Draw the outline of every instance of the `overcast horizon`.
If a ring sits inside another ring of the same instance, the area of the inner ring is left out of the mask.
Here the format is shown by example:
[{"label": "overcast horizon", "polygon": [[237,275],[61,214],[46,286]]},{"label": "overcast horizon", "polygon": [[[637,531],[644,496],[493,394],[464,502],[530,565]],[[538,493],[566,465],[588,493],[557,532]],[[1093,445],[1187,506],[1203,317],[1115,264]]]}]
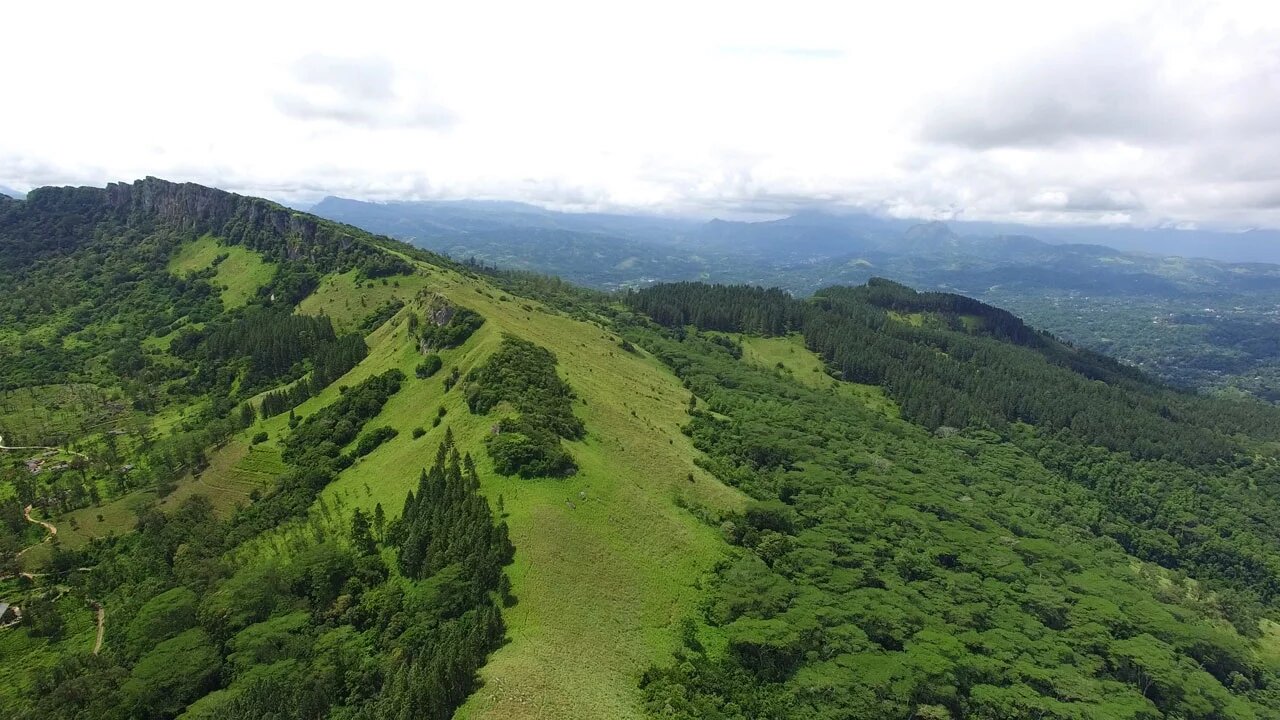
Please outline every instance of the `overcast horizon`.
[{"label": "overcast horizon", "polygon": [[502,199],[561,209],[731,217],[782,215],[809,208],[860,210],[900,217],[1049,224],[1280,229],[1280,8],[1262,3],[899,4],[893,7],[849,8],[833,4],[506,4],[405,8],[382,1],[351,5],[224,3],[208,14],[160,3],[12,7],[5,21],[14,31],[0,50],[12,109],[0,121],[0,185],[22,191],[42,185],[102,184],[153,175],[306,205],[329,195],[365,200]]}]

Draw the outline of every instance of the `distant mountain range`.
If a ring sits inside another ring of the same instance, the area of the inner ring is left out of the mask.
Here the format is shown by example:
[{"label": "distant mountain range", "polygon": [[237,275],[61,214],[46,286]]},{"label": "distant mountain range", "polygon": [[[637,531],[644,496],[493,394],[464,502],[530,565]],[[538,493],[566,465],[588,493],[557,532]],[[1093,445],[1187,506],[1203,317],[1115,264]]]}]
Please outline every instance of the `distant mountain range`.
[{"label": "distant mountain range", "polygon": [[[650,215],[558,212],[523,203],[496,201],[443,201],[375,203],[328,196],[311,209],[321,216],[356,218],[375,223],[393,222],[402,233],[419,234],[424,238],[447,231],[490,232],[501,228],[528,227],[610,235],[618,238],[676,242],[693,237],[709,240],[731,238],[736,242],[772,243],[778,239],[798,240],[806,250],[849,250],[863,240],[895,236],[916,225],[927,224],[925,220],[884,217],[863,213],[834,213],[823,211],[803,211],[778,220],[758,222],[714,220],[709,221]],[[1129,252],[1202,258],[1241,263],[1280,263],[1280,230],[1259,229],[1237,232],[1171,228],[1137,228],[1121,226],[1041,226],[1011,223],[956,220],[946,223],[960,237],[1029,236],[1051,244],[1094,244]]]},{"label": "distant mountain range", "polygon": [[315,214],[402,239],[427,249],[504,268],[552,274],[600,289],[638,288],[661,281],[698,280],[780,287],[803,296],[829,285],[862,283],[877,275],[918,287],[958,292],[1007,308],[1079,345],[1109,353],[1175,383],[1204,389],[1245,391],[1272,400],[1280,399],[1280,235],[1270,230],[1235,234],[1194,230],[1032,226],[981,222],[927,222],[854,213],[803,212],[776,220],[752,222],[615,214],[558,212],[520,203],[465,201],[371,203],[331,197],[314,206]]}]

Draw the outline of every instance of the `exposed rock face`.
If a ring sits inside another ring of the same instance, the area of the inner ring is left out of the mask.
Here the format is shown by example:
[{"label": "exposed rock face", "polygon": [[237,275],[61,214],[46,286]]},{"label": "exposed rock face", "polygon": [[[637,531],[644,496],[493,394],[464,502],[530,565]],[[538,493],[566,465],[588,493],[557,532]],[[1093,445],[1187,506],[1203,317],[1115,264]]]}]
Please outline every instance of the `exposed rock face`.
[{"label": "exposed rock face", "polygon": [[443,326],[448,324],[452,319],[456,312],[454,307],[445,304],[437,308],[428,311],[428,317],[436,326]]},{"label": "exposed rock face", "polygon": [[[426,298],[424,310],[425,320],[438,327],[444,327],[453,319],[457,312],[457,308],[449,302],[447,298],[437,293],[430,293]],[[418,338],[419,351],[424,354],[437,350],[429,342],[425,333]],[[419,294],[420,299],[425,295]]]},{"label": "exposed rock face", "polygon": [[244,196],[191,183],[176,183],[152,177],[132,183],[113,183],[104,188],[82,187],[49,187],[32,190],[25,203],[13,203],[35,213],[74,214],[91,224],[111,218],[134,227],[167,227],[195,235],[212,234],[231,244],[240,244],[258,251],[273,261],[305,260],[322,272],[359,265],[361,259],[380,251],[365,241],[371,236],[354,228],[293,210],[267,200]]},{"label": "exposed rock face", "polygon": [[107,204],[115,210],[133,216],[153,217],[167,225],[197,234],[211,233],[229,242],[244,244],[277,260],[294,260],[306,257],[326,269],[324,259],[335,254],[344,254],[358,244],[355,234],[343,226],[292,210],[267,200],[249,197],[190,183],[175,183],[152,177],[131,184],[113,183],[104,190]]}]

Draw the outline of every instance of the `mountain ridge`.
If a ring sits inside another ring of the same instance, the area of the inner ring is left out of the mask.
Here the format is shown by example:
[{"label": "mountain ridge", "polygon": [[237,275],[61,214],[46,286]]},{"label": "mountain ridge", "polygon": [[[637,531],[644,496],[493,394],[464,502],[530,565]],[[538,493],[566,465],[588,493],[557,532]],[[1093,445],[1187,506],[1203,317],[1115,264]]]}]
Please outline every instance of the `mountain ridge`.
[{"label": "mountain ridge", "polygon": [[[125,189],[37,193],[35,205],[0,211],[1,287],[0,427],[5,438],[49,436],[87,460],[21,457],[0,467],[0,556],[16,573],[0,581],[0,598],[19,600],[25,622],[0,631],[15,680],[0,688],[0,708],[22,720],[66,716],[159,720],[413,716],[428,707],[433,717],[916,718],[1263,718],[1279,712],[1280,512],[1274,493],[1280,411],[1263,403],[1181,392],[1108,357],[1073,347],[983,299],[909,287],[874,275],[861,285],[826,285],[809,298],[747,284],[653,283],[640,290],[605,295],[540,275],[445,259],[353,227],[302,216],[293,224],[273,205],[147,179]],[[102,652],[88,657],[95,603],[106,609]],[[922,243],[954,242],[949,228],[923,226]],[[26,515],[60,527],[56,547]],[[45,406],[66,417],[46,428]]]}]

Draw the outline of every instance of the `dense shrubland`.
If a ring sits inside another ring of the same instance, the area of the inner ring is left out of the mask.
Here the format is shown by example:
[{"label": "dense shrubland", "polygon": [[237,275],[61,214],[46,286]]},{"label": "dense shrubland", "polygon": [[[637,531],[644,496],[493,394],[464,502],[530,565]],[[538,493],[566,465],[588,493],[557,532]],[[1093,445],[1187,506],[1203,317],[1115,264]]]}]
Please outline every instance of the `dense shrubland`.
[{"label": "dense shrubland", "polygon": [[[217,519],[202,496],[191,498],[171,514],[149,511],[140,516],[136,533],[58,560],[64,566],[92,565],[93,571],[67,578],[81,592],[107,599],[113,609],[106,650],[100,655],[68,655],[38,679],[32,706],[16,717],[170,718],[185,711],[184,717],[230,719],[344,717],[376,718],[423,717],[446,719],[475,686],[477,670],[504,635],[499,607],[509,600],[501,567],[511,561],[513,547],[481,496],[471,457],[461,455],[448,434],[397,521],[387,525],[381,505],[371,514],[324,503],[309,512],[314,496],[333,476],[334,464],[322,440],[304,424],[289,440],[297,463],[272,494],[224,522]],[[243,542],[275,527],[305,521],[310,532],[276,556],[243,563],[228,562]],[[379,394],[389,385],[376,377],[367,388],[354,388],[347,396]]]},{"label": "dense shrubland", "polygon": [[[742,514],[719,518],[722,533],[744,552],[720,567],[701,617],[728,638],[725,652],[711,651],[691,630],[672,664],[651,669],[642,684],[654,715],[695,718],[765,717],[1182,718],[1270,717],[1280,710],[1280,669],[1254,650],[1260,617],[1274,613],[1279,540],[1271,491],[1276,463],[1268,458],[1231,454],[1235,439],[1225,431],[1238,417],[1215,415],[1216,405],[1167,392],[1117,371],[1100,390],[1129,402],[1102,405],[1115,425],[1163,422],[1168,437],[1219,437],[1231,463],[1208,464],[1165,439],[1171,459],[1143,459],[1147,429],[1113,438],[1111,445],[1134,444],[1133,452],[1088,445],[1079,427],[1029,424],[1015,418],[963,423],[935,434],[881,413],[840,388],[810,389],[780,371],[747,365],[725,337],[684,327],[700,323],[718,330],[801,331],[816,350],[874,343],[890,349],[898,333],[876,307],[810,309],[761,290],[684,287],[668,298],[660,285],[634,304],[652,307],[672,330],[637,327],[627,335],[672,367],[697,397],[686,431],[705,455],[704,468],[759,499]],[[1053,360],[995,341],[965,328],[928,331],[964,335],[946,339],[949,354],[966,337],[979,349],[966,367],[1002,372],[975,359],[1027,364],[1026,384],[1013,386],[1036,402],[1069,381]],[[950,355],[908,366],[915,386],[884,385],[897,399],[927,399]],[[1152,394],[1186,412],[1147,415]],[[825,345],[806,325],[840,326]],[[704,313],[691,297],[721,297]],[[875,319],[887,341],[863,329]],[[1054,341],[1023,335],[1023,344]],[[1003,379],[1022,378],[1012,364]]]},{"label": "dense shrubland", "polygon": [[556,372],[556,359],[553,353],[531,342],[508,335],[503,338],[502,345],[484,364],[467,374],[465,389],[467,403],[472,413],[487,414],[501,403],[508,403],[516,413],[501,418],[486,441],[486,447],[499,473],[527,477],[568,475],[576,469],[573,459],[561,444],[561,439],[580,439],[585,431],[583,424],[572,412],[572,389]]}]

